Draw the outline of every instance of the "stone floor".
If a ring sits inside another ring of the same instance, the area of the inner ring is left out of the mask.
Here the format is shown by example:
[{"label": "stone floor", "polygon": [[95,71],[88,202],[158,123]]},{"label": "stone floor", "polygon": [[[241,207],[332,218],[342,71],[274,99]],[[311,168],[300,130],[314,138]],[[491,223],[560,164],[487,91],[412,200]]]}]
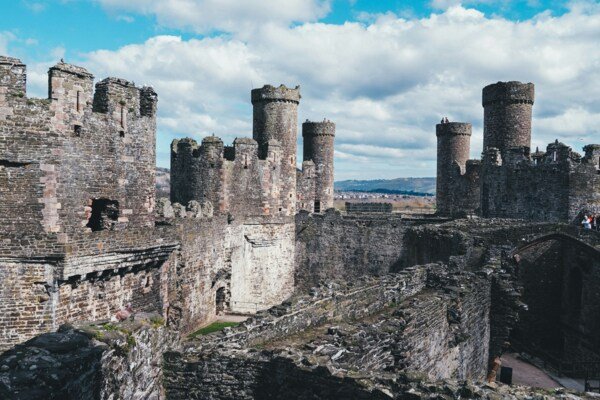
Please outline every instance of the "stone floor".
[{"label": "stone floor", "polygon": [[549,374],[535,366],[524,361],[518,358],[516,352],[502,355],[502,366],[513,368],[513,379],[512,383],[515,385],[521,385],[542,388],[552,388],[561,387],[560,383],[551,378]]}]

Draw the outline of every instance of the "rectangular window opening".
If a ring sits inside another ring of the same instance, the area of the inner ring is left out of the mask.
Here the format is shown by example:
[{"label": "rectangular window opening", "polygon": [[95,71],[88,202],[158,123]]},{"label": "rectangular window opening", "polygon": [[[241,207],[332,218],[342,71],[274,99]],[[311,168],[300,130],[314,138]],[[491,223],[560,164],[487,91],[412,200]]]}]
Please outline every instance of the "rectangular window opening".
[{"label": "rectangular window opening", "polygon": [[316,213],[320,213],[321,211],[321,206],[320,201],[315,201],[314,204],[314,212]]}]

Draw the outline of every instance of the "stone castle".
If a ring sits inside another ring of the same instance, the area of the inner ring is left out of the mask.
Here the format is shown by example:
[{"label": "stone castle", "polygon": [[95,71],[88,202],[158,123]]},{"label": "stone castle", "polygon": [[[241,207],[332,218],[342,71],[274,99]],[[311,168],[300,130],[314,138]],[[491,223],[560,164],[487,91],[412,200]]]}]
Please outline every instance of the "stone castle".
[{"label": "stone castle", "polygon": [[454,122],[437,124],[436,131],[438,142],[437,180],[436,199],[438,212],[442,215],[456,215],[477,214],[487,218],[499,217],[546,221],[579,222],[585,213],[600,213],[600,144],[590,144],[584,147],[584,157],[575,152],[569,147],[557,141],[548,145],[545,152],[538,151],[531,152],[532,109],[534,102],[534,84],[513,82],[499,82],[483,88],[482,102],[484,110],[484,132],[482,160],[469,160],[471,124]]},{"label": "stone castle", "polygon": [[[484,89],[485,152],[483,162],[468,160],[470,124],[446,123],[438,125],[438,215],[417,215],[370,212],[343,214],[333,209],[333,159],[335,124],[329,121],[302,123],[303,169],[297,169],[297,110],[301,100],[299,88],[265,86],[252,91],[253,135],[227,146],[217,137],[174,140],[171,149],[171,199],[155,199],[155,148],[157,95],[151,87],[139,88],[124,79],[109,78],[96,82],[86,69],[61,62],[49,69],[48,99],[29,98],[26,93],[26,67],[18,58],[0,57],[0,351],[0,399],[244,399],[435,398],[440,392],[452,398],[518,398],[536,394],[534,389],[508,387],[501,393],[479,383],[487,376],[489,363],[502,355],[509,343],[538,356],[570,363],[573,377],[589,372],[600,360],[600,236],[570,223],[578,213],[598,210],[598,145],[588,145],[583,159],[561,144],[550,145],[546,154],[529,153],[533,84],[501,83]],[[202,337],[196,331],[226,314],[251,316],[238,326]],[[117,324],[109,321],[129,303],[134,312],[131,318]],[[475,218],[460,218],[471,213],[494,218],[493,223]],[[556,398],[574,398],[572,393],[557,391]]]}]

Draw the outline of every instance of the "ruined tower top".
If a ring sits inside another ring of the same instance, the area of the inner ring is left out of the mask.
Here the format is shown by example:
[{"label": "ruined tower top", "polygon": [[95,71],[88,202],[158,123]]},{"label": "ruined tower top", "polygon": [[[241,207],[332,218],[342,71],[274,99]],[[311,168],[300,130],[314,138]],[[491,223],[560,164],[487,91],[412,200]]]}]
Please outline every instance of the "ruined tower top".
[{"label": "ruined tower top", "polygon": [[7,56],[0,55],[0,65],[8,65],[25,66],[25,65],[20,59]]},{"label": "ruined tower top", "polygon": [[471,123],[455,122],[449,122],[436,125],[436,136],[441,137],[439,136],[452,135],[458,135],[471,136],[472,128]]},{"label": "ruined tower top", "polygon": [[60,62],[50,68],[49,72],[51,76],[53,71],[59,71],[68,73],[76,75],[82,78],[88,78],[93,79],[94,76],[86,69],[83,67],[78,66],[62,62]]},{"label": "ruined tower top", "polygon": [[484,107],[488,105],[500,103],[503,104],[529,104],[533,105],[535,96],[533,83],[523,83],[516,81],[510,81],[508,82],[498,82],[484,87],[482,94],[482,104]]},{"label": "ruined tower top", "polygon": [[271,85],[265,85],[261,88],[257,89],[253,89],[251,92],[251,101],[253,105],[259,102],[272,101],[284,101],[293,102],[298,104],[301,98],[300,91],[300,86],[296,86],[295,88],[289,88],[283,84],[278,87],[275,87]]},{"label": "ruined tower top", "polygon": [[335,136],[335,129],[336,127],[334,122],[327,120],[322,121],[318,122],[314,122],[307,120],[302,124],[302,137],[323,136]]}]

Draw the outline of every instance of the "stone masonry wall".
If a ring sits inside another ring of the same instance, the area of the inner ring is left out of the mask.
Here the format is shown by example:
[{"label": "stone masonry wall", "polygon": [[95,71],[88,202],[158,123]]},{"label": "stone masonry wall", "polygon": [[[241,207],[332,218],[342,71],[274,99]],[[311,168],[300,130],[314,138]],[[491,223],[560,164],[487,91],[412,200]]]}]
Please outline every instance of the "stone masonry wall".
[{"label": "stone masonry wall", "polygon": [[296,274],[296,289],[301,292],[319,284],[323,280],[350,280],[363,275],[381,275],[397,269],[404,248],[404,234],[408,227],[428,223],[427,219],[421,220],[404,219],[398,214],[364,214],[353,216],[349,215],[343,216],[338,212],[331,210],[321,215],[312,215],[300,212],[296,217],[296,248],[295,252]]},{"label": "stone masonry wall", "polygon": [[123,229],[130,227],[152,226],[154,201],[155,115],[141,112],[140,99],[156,103],[156,94],[137,88],[128,82],[111,78],[98,83],[95,97],[92,89],[93,77],[83,68],[60,63],[49,70],[49,98],[45,100],[27,98],[24,86],[20,82],[25,82],[25,68],[14,68],[18,61],[4,57],[0,60],[0,77],[3,95],[0,106],[4,111],[0,113],[0,171],[0,179],[6,180],[4,187],[12,188],[11,192],[0,192],[4,197],[1,202],[6,209],[4,215],[21,215],[12,223],[2,223],[3,231],[10,233],[16,229],[23,235],[45,232],[62,234],[60,241],[67,242],[70,235],[89,231],[88,223],[93,213],[93,200],[105,199],[117,202],[117,212],[110,229]]},{"label": "stone masonry wall", "polygon": [[592,159],[582,158],[561,142],[548,145],[547,151],[533,161],[521,154],[521,160],[514,166],[507,166],[494,149],[488,151],[484,158],[481,175],[482,184],[481,191],[482,216],[487,217],[504,217],[543,221],[559,221],[579,224],[584,213],[594,213],[600,210],[599,192],[600,188],[600,177]]},{"label": "stone masonry wall", "polygon": [[150,314],[136,315],[134,321],[119,323],[80,324],[75,327],[63,325],[58,332],[41,335],[0,355],[0,398],[10,400],[20,400],[44,398],[52,400],[79,400],[83,399],[98,400],[120,399],[124,400],[151,399],[159,400],[165,398],[162,386],[162,355],[165,351],[179,348],[179,335],[165,328],[161,316]]}]

